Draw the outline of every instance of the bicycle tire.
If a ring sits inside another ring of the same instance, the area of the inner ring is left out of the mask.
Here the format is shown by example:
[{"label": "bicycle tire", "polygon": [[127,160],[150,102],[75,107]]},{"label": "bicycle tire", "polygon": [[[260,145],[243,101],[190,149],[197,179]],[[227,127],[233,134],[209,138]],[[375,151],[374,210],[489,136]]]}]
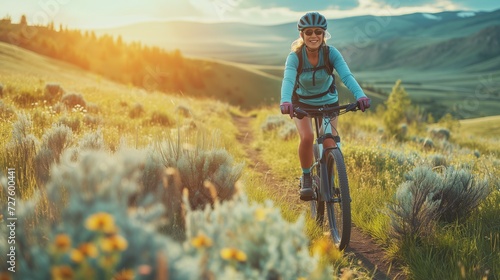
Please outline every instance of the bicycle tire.
[{"label": "bicycle tire", "polygon": [[327,159],[327,166],[328,184],[326,192],[329,201],[325,202],[327,213],[331,237],[337,247],[341,250],[345,249],[349,243],[351,232],[351,209],[350,205],[351,201],[349,190],[347,174],[342,153],[338,148],[328,150],[326,161]]},{"label": "bicycle tire", "polygon": [[[323,200],[322,202],[320,191],[320,166],[318,165],[311,169],[311,173],[313,180],[313,184],[312,186],[315,193],[315,199],[310,201],[310,210],[311,216],[316,222],[318,226],[322,227],[324,222],[325,204]],[[313,150],[314,152],[314,161],[316,162],[319,156],[318,144],[314,144]]]}]

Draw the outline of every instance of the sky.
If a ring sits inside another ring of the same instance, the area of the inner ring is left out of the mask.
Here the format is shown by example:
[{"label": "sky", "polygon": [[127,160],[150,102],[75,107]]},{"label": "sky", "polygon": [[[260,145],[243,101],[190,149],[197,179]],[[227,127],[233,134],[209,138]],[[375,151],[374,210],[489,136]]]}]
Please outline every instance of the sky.
[{"label": "sky", "polygon": [[160,21],[183,20],[210,22],[232,22],[236,21],[257,24],[277,24],[287,22],[296,22],[306,11],[319,11],[330,19],[362,15],[382,15],[387,16],[421,12],[430,13],[461,10],[472,11],[491,11],[500,9],[500,1],[492,0],[311,0],[307,1],[277,0],[119,0],[0,0],[0,18],[10,16],[14,22],[18,22],[23,13],[30,24],[39,24],[46,25],[51,21],[57,25],[62,24],[70,28],[86,29],[114,27],[144,21]]}]

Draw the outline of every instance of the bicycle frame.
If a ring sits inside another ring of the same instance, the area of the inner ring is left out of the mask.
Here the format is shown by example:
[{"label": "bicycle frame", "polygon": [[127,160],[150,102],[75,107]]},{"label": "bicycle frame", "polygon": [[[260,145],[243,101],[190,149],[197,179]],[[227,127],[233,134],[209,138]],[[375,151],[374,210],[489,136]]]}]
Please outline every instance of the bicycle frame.
[{"label": "bicycle frame", "polygon": [[[327,173],[326,154],[330,149],[337,149],[340,142],[340,138],[336,129],[331,123],[331,120],[334,118],[324,116],[322,117],[317,116],[313,117],[315,125],[316,138],[315,140],[317,145],[318,153],[318,157],[311,167],[311,169],[316,167],[319,163],[321,169],[320,172],[321,175],[320,180],[320,185],[321,201],[329,202],[333,202],[332,198],[328,198],[324,186],[326,186],[328,181]],[[337,145],[337,147],[329,147],[325,149],[323,148],[324,144],[323,144],[326,139],[332,139]],[[337,135],[334,136],[331,132],[332,132],[332,126],[335,131]]]}]

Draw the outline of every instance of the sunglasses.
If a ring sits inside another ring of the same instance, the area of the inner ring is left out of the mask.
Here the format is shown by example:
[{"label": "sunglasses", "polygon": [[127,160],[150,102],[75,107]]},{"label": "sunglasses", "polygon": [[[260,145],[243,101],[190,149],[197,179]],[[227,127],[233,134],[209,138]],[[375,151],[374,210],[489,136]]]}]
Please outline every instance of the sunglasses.
[{"label": "sunglasses", "polygon": [[313,33],[318,36],[322,35],[324,34],[324,30],[323,29],[319,29],[311,30],[313,29],[308,29],[304,31],[303,31],[305,35],[309,36],[313,35]]}]

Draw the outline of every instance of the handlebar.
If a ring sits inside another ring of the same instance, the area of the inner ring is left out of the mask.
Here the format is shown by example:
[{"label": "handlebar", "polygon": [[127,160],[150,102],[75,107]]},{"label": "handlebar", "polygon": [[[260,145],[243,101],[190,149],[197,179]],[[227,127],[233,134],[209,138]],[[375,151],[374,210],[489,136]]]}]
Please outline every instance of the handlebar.
[{"label": "handlebar", "polygon": [[304,117],[320,117],[329,116],[336,115],[334,116],[340,115],[346,113],[350,111],[355,111],[359,110],[357,103],[348,103],[348,104],[332,107],[308,108],[301,108],[298,106],[294,106],[294,116],[300,119]]}]

